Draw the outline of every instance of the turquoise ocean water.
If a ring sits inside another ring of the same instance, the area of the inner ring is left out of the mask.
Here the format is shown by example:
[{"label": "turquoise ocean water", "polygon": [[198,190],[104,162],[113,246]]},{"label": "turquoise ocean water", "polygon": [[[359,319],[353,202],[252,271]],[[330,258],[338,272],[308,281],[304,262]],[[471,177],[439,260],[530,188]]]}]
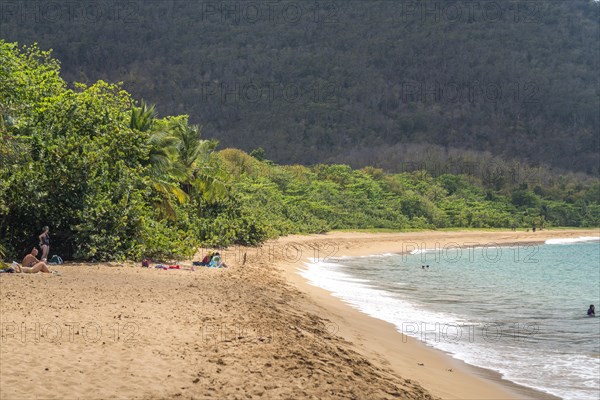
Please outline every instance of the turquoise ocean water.
[{"label": "turquoise ocean water", "polygon": [[[391,254],[363,257],[314,260],[300,273],[313,284],[322,287],[351,305],[368,314],[394,324],[401,333],[415,337],[424,342],[470,364],[500,372],[505,379],[567,399],[598,399],[600,395],[600,241],[596,238],[548,240],[546,244],[499,247],[491,245],[429,249],[417,249],[406,255]],[[596,305],[596,318],[587,317],[586,312],[590,304]],[[430,265],[424,271],[421,265]]]}]

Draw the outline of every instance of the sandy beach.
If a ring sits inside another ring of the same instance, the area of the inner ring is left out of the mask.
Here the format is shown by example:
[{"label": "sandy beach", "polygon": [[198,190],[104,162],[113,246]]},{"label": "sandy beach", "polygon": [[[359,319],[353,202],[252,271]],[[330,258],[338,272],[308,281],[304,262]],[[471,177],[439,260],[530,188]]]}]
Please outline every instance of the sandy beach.
[{"label": "sandy beach", "polygon": [[61,276],[16,274],[0,274],[0,399],[150,399],[167,398],[204,399],[320,399],[337,398],[360,399],[487,399],[552,398],[504,381],[496,374],[469,366],[398,333],[393,326],[360,313],[324,291],[308,284],[296,273],[307,259],[410,251],[411,247],[462,246],[542,242],[549,238],[589,236],[600,236],[600,231],[596,229],[530,232],[490,231],[385,233],[379,234],[338,232],[323,235],[291,236],[268,242],[259,248],[238,247],[225,250],[223,258],[230,268],[223,269],[169,270],[145,269],[136,264],[66,264],[53,268],[61,272]]}]

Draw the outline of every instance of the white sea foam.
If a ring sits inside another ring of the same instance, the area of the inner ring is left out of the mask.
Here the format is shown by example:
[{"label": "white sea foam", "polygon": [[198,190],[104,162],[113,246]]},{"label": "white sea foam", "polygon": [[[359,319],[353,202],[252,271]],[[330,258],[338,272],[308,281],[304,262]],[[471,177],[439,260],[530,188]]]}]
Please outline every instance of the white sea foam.
[{"label": "white sea foam", "polygon": [[437,251],[439,251],[439,249],[415,249],[410,252],[411,255],[420,254],[430,253],[434,253]]},{"label": "white sea foam", "polygon": [[[402,335],[411,336],[431,346],[446,352],[452,356],[473,365],[494,370],[500,373],[508,380],[567,399],[576,399],[585,398],[597,388],[598,381],[593,379],[580,383],[578,387],[569,386],[568,382],[577,382],[583,376],[594,376],[600,367],[600,360],[583,355],[563,354],[539,354],[536,350],[515,346],[514,337],[509,334],[503,337],[498,335],[493,325],[487,326],[481,322],[465,320],[463,316],[447,312],[441,312],[424,307],[409,299],[405,299],[392,293],[369,285],[371,281],[353,277],[343,270],[349,267],[340,262],[313,262],[305,263],[306,269],[300,270],[300,274],[312,284],[329,291],[334,296],[357,309],[373,317],[392,323]],[[555,376],[561,376],[560,384],[547,384],[555,380]],[[530,374],[533,367],[538,371],[537,375]],[[586,240],[598,240],[598,238],[586,238]]]},{"label": "white sea foam", "polygon": [[393,256],[397,254],[391,253],[382,253],[380,254],[369,255],[357,256],[341,256],[334,258],[337,260],[351,259],[360,258],[383,258]]},{"label": "white sea foam", "polygon": [[368,314],[384,320],[392,317],[400,323],[404,321],[427,321],[431,323],[439,322],[441,318],[449,319],[447,315],[442,315],[416,307],[410,303],[404,302],[385,291],[366,285],[367,280],[360,281],[343,272],[345,265],[338,263],[305,263],[306,269],[299,273],[312,284],[323,288],[331,292],[333,296],[337,297]]},{"label": "white sea foam", "polygon": [[581,236],[583,237],[573,238],[563,238],[549,239],[545,241],[545,244],[560,244],[558,245],[567,244],[571,244],[581,242],[596,241],[600,241],[600,237],[589,237]]}]

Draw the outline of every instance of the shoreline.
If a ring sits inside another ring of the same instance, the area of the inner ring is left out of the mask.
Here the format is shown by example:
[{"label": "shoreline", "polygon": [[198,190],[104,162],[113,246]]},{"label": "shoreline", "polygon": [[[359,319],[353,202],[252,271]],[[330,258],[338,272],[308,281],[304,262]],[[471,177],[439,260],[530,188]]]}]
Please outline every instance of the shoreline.
[{"label": "shoreline", "polygon": [[[370,234],[337,232],[325,235],[291,236],[268,242],[260,247],[234,247],[220,252],[229,268],[205,268],[170,270],[140,267],[138,263],[69,263],[52,267],[63,274],[0,274],[0,398],[88,399],[111,398],[151,399],[165,398],[290,399],[383,399],[398,398],[414,400],[455,399],[554,399],[550,396],[511,384],[490,371],[470,366],[410,337],[405,344],[393,325],[360,312],[324,290],[310,285],[297,271],[307,257],[350,256],[376,254],[399,250],[407,243],[491,242],[510,241],[512,232],[415,232],[391,234]],[[598,236],[598,230],[545,232],[557,237]],[[517,232],[519,242],[536,242],[546,237]],[[194,259],[201,259],[201,249]]]},{"label": "shoreline", "polygon": [[[315,302],[314,307],[327,316],[339,329],[337,334],[356,345],[361,353],[391,368],[403,378],[414,380],[434,395],[446,399],[559,399],[559,397],[509,381],[498,372],[468,364],[443,351],[426,345],[417,339],[403,335],[394,325],[366,314],[322,288],[313,285],[300,275],[300,270],[305,268],[304,263],[312,258],[358,257],[389,253],[400,254],[408,252],[416,246],[417,250],[432,249],[459,244],[461,249],[489,245],[507,246],[539,244],[549,239],[566,238],[578,238],[584,236],[600,236],[600,229],[578,229],[574,230],[547,230],[535,232],[493,231],[444,231],[393,233],[375,233],[335,232],[322,235],[291,236],[274,241],[274,245],[301,249],[302,258],[291,263],[289,259],[278,264],[286,279]],[[320,254],[325,257],[313,257]]]}]

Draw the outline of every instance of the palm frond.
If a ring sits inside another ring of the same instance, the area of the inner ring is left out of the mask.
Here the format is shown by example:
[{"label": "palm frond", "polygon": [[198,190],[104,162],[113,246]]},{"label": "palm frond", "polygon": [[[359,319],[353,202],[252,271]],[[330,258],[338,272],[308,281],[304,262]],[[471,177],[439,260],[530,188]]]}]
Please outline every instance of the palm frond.
[{"label": "palm frond", "polygon": [[189,195],[182,190],[178,185],[171,183],[163,181],[153,181],[152,185],[161,195],[168,196],[173,195],[176,197],[180,204],[184,204],[190,201]]},{"label": "palm frond", "polygon": [[150,131],[152,127],[157,116],[155,109],[155,105],[148,106],[146,102],[142,99],[140,107],[132,107],[130,121],[130,128],[143,132]]}]

